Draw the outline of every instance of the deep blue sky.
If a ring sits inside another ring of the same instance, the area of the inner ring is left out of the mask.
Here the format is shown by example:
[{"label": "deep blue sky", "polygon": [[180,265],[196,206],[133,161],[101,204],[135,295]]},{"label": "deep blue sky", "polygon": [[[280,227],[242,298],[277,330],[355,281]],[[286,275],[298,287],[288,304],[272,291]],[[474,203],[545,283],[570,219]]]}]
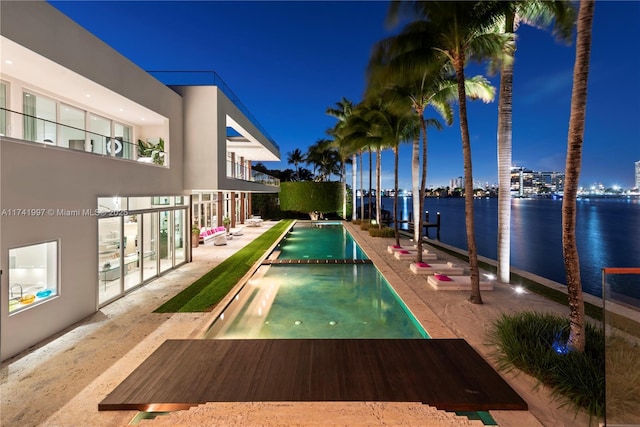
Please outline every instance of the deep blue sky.
[{"label": "deep blue sky", "polygon": [[[334,125],[335,121],[324,112],[343,97],[360,102],[365,84],[365,70],[372,44],[399,29],[387,29],[384,24],[388,3],[383,1],[329,2],[312,1],[250,2],[197,1],[193,2],[147,1],[130,2],[122,1],[51,1],[56,7],[144,69],[149,70],[216,70],[280,146],[282,162],[266,163],[269,168],[287,169],[287,153],[297,148],[304,151]],[[640,56],[637,44],[640,39],[640,1],[596,1],[581,184],[632,187],[634,182],[634,162],[640,159]],[[522,26],[519,31],[514,77],[513,164],[537,170],[564,171],[575,46],[556,42],[549,32]],[[497,181],[496,140],[497,101],[491,104],[469,103],[469,116],[475,180],[493,184]],[[459,125],[458,121],[442,132],[431,131],[429,146],[428,185],[448,185],[450,179],[463,174]],[[409,144],[401,148],[400,188],[410,188]],[[393,188],[392,154],[386,154],[383,160],[383,188]],[[467,74],[481,74],[485,69],[473,65]],[[491,77],[496,86],[499,78]]]}]

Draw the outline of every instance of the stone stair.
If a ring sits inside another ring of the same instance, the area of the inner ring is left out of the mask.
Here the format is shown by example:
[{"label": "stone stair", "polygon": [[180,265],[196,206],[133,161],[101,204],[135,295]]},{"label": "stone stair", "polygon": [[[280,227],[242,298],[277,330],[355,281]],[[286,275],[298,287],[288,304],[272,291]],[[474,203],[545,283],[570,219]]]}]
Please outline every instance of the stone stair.
[{"label": "stone stair", "polygon": [[346,426],[353,427],[376,426],[406,426],[437,427],[484,426],[481,421],[473,420],[418,403],[354,402],[261,402],[239,403],[208,403],[185,410],[157,416],[153,419],[142,420],[137,425],[155,427],[160,426],[183,427],[240,426],[244,427],[263,426]]}]

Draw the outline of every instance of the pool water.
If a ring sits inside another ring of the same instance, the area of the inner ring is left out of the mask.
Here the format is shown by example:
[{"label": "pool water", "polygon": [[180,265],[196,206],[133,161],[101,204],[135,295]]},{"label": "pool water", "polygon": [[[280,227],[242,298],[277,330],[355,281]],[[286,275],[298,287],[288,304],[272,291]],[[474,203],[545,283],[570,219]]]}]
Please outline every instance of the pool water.
[{"label": "pool water", "polygon": [[367,259],[367,257],[344,227],[340,224],[336,225],[315,225],[311,226],[295,226],[280,243],[277,249],[281,251],[278,258],[285,259]]},{"label": "pool water", "polygon": [[[373,264],[278,264],[261,266],[214,323],[204,338],[229,339],[323,338],[429,338],[426,333]],[[330,255],[335,259],[367,259],[366,255],[358,246],[342,225],[317,227],[295,227],[280,244],[273,255],[285,256],[289,259],[302,259],[305,254],[311,259],[322,259]]]}]

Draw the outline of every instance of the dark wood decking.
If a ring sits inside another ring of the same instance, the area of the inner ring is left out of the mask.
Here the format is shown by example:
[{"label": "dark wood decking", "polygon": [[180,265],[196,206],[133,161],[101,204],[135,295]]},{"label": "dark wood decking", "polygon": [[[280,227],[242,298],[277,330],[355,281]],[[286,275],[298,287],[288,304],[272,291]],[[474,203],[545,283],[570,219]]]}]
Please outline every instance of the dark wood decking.
[{"label": "dark wood decking", "polygon": [[505,410],[527,410],[527,404],[466,341],[459,339],[281,339],[277,340],[169,340],[164,343],[97,406],[99,410],[125,410],[158,411],[183,409],[208,402],[298,401],[363,401],[420,402],[445,410],[468,411]]},{"label": "dark wood decking", "polygon": [[372,264],[372,261],[368,259],[266,259],[262,261],[262,265],[289,264]]}]

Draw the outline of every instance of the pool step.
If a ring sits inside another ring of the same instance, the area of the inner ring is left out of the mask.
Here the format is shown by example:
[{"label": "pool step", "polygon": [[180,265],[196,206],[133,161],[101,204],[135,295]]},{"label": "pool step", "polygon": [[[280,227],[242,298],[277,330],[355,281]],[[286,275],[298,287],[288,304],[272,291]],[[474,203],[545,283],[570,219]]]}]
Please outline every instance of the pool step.
[{"label": "pool step", "polygon": [[262,265],[279,265],[283,264],[287,265],[294,264],[359,264],[372,264],[372,261],[368,259],[265,259],[262,263]]}]

